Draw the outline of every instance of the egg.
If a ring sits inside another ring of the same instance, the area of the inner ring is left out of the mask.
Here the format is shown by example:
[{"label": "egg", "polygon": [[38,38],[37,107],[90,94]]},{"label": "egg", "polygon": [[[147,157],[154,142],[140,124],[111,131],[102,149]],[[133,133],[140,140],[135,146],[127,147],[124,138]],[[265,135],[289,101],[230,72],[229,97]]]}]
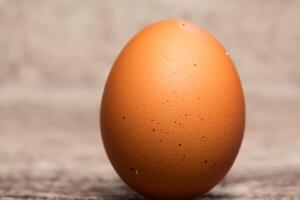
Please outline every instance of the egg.
[{"label": "egg", "polygon": [[245,122],[245,107],[243,93],[240,80],[236,69],[229,55],[220,43],[206,30],[188,21],[176,19],[170,19],[157,22],[144,28],[129,41],[115,60],[104,89],[101,106],[100,117],[102,139],[110,162],[119,175],[130,187],[144,196],[156,199],[190,199],[206,193],[216,185],[227,173],[235,160],[242,141]]}]

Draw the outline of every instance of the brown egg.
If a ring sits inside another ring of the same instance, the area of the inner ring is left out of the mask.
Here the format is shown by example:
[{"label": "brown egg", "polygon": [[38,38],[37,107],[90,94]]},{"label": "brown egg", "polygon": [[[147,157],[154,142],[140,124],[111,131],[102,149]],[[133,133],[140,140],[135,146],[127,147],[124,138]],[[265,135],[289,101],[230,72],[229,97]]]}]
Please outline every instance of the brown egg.
[{"label": "brown egg", "polygon": [[133,189],[146,196],[158,199],[190,199],[205,193],[215,186],[225,175],[229,170],[233,163],[239,150],[243,136],[245,120],[245,110],[243,94],[240,81],[233,62],[224,48],[212,35],[202,28],[185,20],[165,20],[153,24],[145,28],[131,39],[115,61],[106,84],[101,105],[101,127],[103,142],[109,158],[113,166],[122,179]]}]

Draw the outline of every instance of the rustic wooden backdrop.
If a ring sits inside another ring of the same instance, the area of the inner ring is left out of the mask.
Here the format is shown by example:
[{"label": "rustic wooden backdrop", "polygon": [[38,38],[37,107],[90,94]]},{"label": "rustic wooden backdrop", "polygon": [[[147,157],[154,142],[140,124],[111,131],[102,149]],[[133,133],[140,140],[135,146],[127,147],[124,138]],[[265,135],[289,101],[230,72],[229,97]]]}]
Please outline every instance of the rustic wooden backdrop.
[{"label": "rustic wooden backdrop", "polygon": [[300,199],[300,0],[221,0],[209,1],[189,0],[141,1],[119,0],[104,1],[56,0],[0,0],[0,199],[102,199],[106,200],[125,199],[143,199],[123,184],[110,166],[101,143],[98,121],[99,104],[104,83],[112,63],[118,53],[129,38],[144,25],[163,18],[184,18],[202,25],[220,39],[233,57],[243,82],[247,103],[247,124],[244,141],[238,158],[225,180],[203,198],[206,199]]}]

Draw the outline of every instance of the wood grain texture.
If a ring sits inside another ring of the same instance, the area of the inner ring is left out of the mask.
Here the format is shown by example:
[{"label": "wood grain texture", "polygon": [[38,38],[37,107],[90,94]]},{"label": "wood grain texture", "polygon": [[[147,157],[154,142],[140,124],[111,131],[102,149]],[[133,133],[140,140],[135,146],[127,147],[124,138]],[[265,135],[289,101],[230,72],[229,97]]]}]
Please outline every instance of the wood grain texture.
[{"label": "wood grain texture", "polygon": [[78,1],[34,1],[0,0],[0,199],[60,199],[102,199],[106,200],[127,199],[144,199],[126,186],[118,177],[108,162],[101,142],[98,119],[100,98],[105,80],[113,61],[127,40],[145,24],[164,18],[184,18],[200,24],[216,35],[220,39],[235,61],[244,86],[247,108],[247,123],[244,141],[237,160],[230,172],[220,184],[202,198],[205,199],[300,199],[300,70],[299,66],[300,38],[300,1],[294,0],[239,1],[235,0],[200,1],[196,0],[184,1],[175,0],[155,1]]}]

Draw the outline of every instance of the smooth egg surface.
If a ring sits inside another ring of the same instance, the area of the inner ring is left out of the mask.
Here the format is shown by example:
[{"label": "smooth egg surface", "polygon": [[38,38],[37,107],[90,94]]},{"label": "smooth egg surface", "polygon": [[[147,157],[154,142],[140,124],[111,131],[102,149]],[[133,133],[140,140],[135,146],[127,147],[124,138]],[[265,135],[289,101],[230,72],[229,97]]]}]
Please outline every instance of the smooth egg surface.
[{"label": "smooth egg surface", "polygon": [[145,196],[157,199],[190,199],[205,193],[215,186],[227,174],[235,159],[240,147],[243,136],[245,121],[245,109],[243,93],[240,80],[235,67],[229,55],[220,43],[208,32],[202,28],[188,21],[172,19],[158,22],[145,27],[130,40],[118,56],[112,68],[105,86],[101,106],[100,118],[102,137],[107,154],[113,166],[122,179],[132,188]]}]

